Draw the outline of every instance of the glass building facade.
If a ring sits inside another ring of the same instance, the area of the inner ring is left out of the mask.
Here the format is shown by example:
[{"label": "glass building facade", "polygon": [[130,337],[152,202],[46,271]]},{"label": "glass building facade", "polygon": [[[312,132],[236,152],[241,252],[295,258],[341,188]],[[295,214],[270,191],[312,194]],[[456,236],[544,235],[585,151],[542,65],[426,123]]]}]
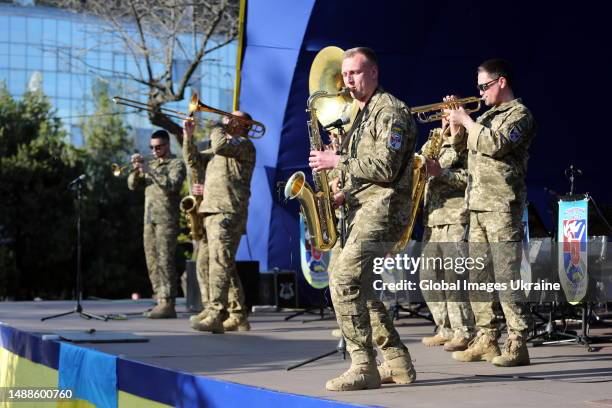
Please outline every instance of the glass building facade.
[{"label": "glass building facade", "polygon": [[[41,87],[52,103],[70,135],[72,143],[78,146],[84,144],[79,123],[93,111],[92,86],[96,80],[108,82],[112,91],[131,99],[146,101],[147,88],[129,79],[118,79],[112,72],[123,72],[137,74],[137,66],[120,40],[108,34],[101,34],[101,28],[104,23],[93,17],[64,10],[40,6],[0,3],[0,80],[5,82],[12,96],[18,98],[30,87]],[[232,105],[237,47],[236,41],[206,55],[192,79],[190,86],[192,90],[197,90],[205,104],[224,110],[231,110]],[[135,148],[147,152],[148,138],[153,128],[144,113],[129,113],[125,117],[134,134]],[[174,60],[174,77],[177,81],[188,65],[188,60]],[[187,100],[164,106],[182,111],[187,110]]]}]

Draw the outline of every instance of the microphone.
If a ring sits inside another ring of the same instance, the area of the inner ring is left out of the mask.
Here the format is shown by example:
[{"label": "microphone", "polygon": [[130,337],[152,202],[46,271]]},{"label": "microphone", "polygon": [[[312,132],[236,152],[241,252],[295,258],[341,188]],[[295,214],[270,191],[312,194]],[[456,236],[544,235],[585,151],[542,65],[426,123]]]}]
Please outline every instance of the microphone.
[{"label": "microphone", "polygon": [[323,127],[326,130],[334,128],[341,128],[341,127],[350,123],[350,118],[347,114],[343,114],[340,118],[329,124]]},{"label": "microphone", "polygon": [[570,167],[565,170],[565,174],[569,179],[569,177],[582,176],[583,174],[582,170],[576,167],[573,166],[575,165],[570,165]]},{"label": "microphone", "polygon": [[81,182],[85,180],[86,176],[86,174],[82,174],[76,178],[69,183],[68,188],[70,188],[76,184]]}]

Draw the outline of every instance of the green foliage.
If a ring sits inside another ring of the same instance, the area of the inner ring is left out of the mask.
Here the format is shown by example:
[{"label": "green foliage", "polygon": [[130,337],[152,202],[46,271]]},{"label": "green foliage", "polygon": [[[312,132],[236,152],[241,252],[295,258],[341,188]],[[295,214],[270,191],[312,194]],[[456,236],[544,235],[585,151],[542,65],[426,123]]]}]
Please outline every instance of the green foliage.
[{"label": "green foliage", "polygon": [[30,299],[34,296],[69,296],[71,292],[74,267],[73,257],[74,247],[74,212],[72,194],[65,186],[82,170],[80,152],[64,142],[65,135],[46,97],[40,93],[26,93],[20,101],[13,100],[3,83],[0,88],[0,194],[3,198],[0,202],[0,282],[0,298]]},{"label": "green foliage", "polygon": [[74,294],[76,261],[76,206],[75,193],[67,188],[69,182],[85,171],[87,176],[83,194],[81,218],[83,288],[85,297],[92,296],[112,298],[127,297],[133,292],[151,293],[142,246],[143,194],[128,190],[125,177],[114,177],[109,169],[112,162],[126,163],[133,145],[121,114],[110,100],[105,84],[96,84],[92,90],[96,113],[81,124],[86,146],[78,150],[68,143],[60,121],[43,93],[26,93],[21,100],[14,100],[0,82],[0,205],[0,299],[72,298]]}]

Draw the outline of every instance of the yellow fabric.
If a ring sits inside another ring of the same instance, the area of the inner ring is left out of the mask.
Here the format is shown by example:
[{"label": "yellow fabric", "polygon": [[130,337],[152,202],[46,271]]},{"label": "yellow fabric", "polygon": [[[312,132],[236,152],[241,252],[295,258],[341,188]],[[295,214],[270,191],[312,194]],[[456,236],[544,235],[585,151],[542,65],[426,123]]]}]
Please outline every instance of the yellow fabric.
[{"label": "yellow fabric", "polygon": [[[5,349],[0,347],[0,387],[14,388],[37,387],[43,387],[56,388],[58,384],[58,371],[43,365],[34,363],[11,352]],[[16,403],[5,401],[0,401],[0,408],[10,407],[47,408],[56,407],[56,402],[38,402]]]},{"label": "yellow fabric", "polygon": [[[33,387],[39,388],[44,387],[53,388],[57,388],[58,384],[58,371],[41,364],[34,363],[26,358],[23,358],[1,347],[0,348],[0,387],[16,388]],[[81,400],[71,400],[73,401],[44,402],[10,403],[7,401],[0,401],[0,408],[10,408],[14,407],[33,408],[95,408],[95,405],[87,401]],[[168,407],[168,405],[163,404],[127,393],[118,391],[118,407],[141,408],[157,408]]]},{"label": "yellow fabric", "polygon": [[169,407],[169,405],[162,404],[158,402],[136,396],[125,392],[119,391],[118,394],[118,404],[119,408],[125,407],[134,408],[154,408]]}]

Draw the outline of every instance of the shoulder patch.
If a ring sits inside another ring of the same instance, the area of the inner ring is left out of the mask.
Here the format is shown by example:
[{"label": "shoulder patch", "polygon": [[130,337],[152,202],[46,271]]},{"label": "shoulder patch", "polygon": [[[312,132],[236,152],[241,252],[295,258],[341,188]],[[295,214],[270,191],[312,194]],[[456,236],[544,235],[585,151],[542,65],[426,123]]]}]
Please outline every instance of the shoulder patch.
[{"label": "shoulder patch", "polygon": [[398,123],[394,123],[391,127],[390,133],[388,139],[388,147],[394,150],[398,150],[401,148],[404,130],[402,126]]},{"label": "shoulder patch", "polygon": [[522,133],[521,129],[517,126],[516,126],[511,129],[511,130],[508,137],[509,137],[509,140],[515,143],[522,137]]}]

